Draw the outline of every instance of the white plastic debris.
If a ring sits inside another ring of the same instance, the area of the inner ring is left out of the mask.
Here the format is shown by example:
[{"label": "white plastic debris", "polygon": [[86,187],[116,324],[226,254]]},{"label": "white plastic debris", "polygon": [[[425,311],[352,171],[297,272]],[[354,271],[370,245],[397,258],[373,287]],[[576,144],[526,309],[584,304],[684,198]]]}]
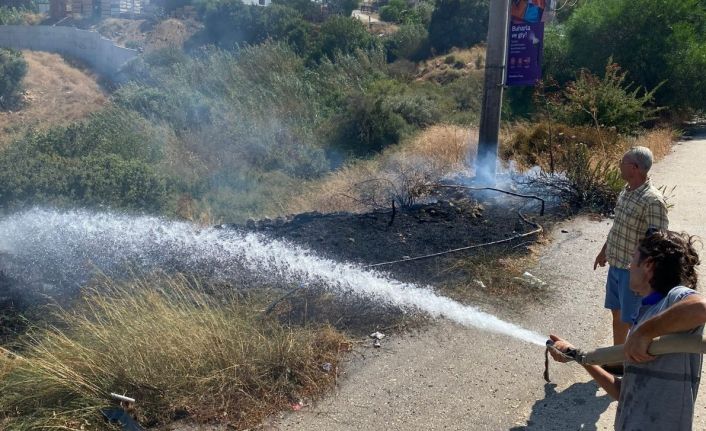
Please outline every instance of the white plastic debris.
[{"label": "white plastic debris", "polygon": [[110,393],[111,398],[123,402],[131,403],[135,403],[135,399],[127,396],[115,393]]},{"label": "white plastic debris", "polygon": [[375,339],[373,343],[373,345],[376,349],[377,348],[381,347],[381,344],[379,339]]},{"label": "white plastic debris", "polygon": [[545,282],[539,278],[526,271],[519,277],[515,277],[514,279],[524,284],[529,287],[538,288],[542,288],[546,286]]},{"label": "white plastic debris", "polygon": [[385,334],[377,331],[371,334],[370,333],[370,337],[374,339],[380,340],[384,338],[385,338]]},{"label": "white plastic debris", "polygon": [[476,284],[476,285],[482,289],[485,289],[486,287],[486,285],[480,279],[476,279],[472,281]]}]

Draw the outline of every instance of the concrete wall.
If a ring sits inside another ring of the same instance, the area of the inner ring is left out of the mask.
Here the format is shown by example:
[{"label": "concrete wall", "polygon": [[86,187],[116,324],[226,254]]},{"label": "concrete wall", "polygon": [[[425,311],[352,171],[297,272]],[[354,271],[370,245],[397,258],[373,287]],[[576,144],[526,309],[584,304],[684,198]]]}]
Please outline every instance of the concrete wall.
[{"label": "concrete wall", "polygon": [[102,37],[97,32],[62,26],[35,26],[13,25],[0,25],[0,47],[52,52],[62,54],[82,60],[93,68],[97,73],[116,80],[120,68],[129,61],[137,57],[138,51],[117,46],[111,41]]}]

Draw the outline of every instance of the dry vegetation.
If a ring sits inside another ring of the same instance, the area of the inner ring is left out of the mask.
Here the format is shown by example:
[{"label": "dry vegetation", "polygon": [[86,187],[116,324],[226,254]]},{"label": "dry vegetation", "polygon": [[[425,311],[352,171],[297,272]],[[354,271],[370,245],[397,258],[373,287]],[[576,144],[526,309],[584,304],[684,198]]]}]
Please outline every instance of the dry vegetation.
[{"label": "dry vegetation", "polygon": [[417,68],[417,80],[424,80],[437,82],[443,84],[454,80],[460,77],[475,73],[480,73],[484,70],[485,64],[485,53],[486,49],[484,45],[478,45],[471,48],[465,49],[454,48],[447,54],[431,58],[419,64]]},{"label": "dry vegetation", "polygon": [[87,72],[73,67],[59,55],[43,52],[24,51],[23,54],[28,64],[28,72],[23,82],[24,88],[24,104],[20,110],[0,112],[0,146],[6,145],[14,138],[21,136],[29,128],[45,130],[54,126],[68,124],[102,108],[106,103],[106,95],[96,81],[96,77]]},{"label": "dry vegetation", "polygon": [[166,19],[155,24],[147,20],[136,20],[116,18],[107,18],[99,23],[96,29],[102,35],[119,45],[131,48],[143,48],[147,52],[157,49],[169,47],[182,47],[186,41],[200,29],[203,25],[192,19],[186,19],[182,20],[173,18]]},{"label": "dry vegetation", "polygon": [[72,430],[101,430],[105,428],[98,409],[110,405],[110,392],[125,394],[137,400],[134,413],[141,424],[147,425],[168,422],[176,416],[185,416],[198,421],[216,421],[241,429],[257,424],[266,416],[301,400],[318,396],[334,384],[340,354],[350,346],[345,338],[329,327],[287,328],[261,314],[263,303],[231,293],[212,294],[216,286],[204,286],[182,277],[160,277],[153,279],[122,283],[107,280],[86,291],[83,302],[74,311],[59,311],[56,326],[34,331],[21,348],[21,356],[0,353],[0,424],[17,431],[44,428]]},{"label": "dry vegetation", "polygon": [[327,212],[362,212],[390,205],[392,198],[402,205],[412,203],[426,193],[428,184],[436,182],[449,174],[457,172],[469,165],[469,158],[476,152],[477,138],[477,131],[452,125],[436,125],[425,130],[408,142],[389,148],[373,159],[355,161],[339,169],[321,180],[306,185],[304,193],[293,198],[286,207],[286,212],[295,213],[312,211]]},{"label": "dry vegetation", "polygon": [[610,129],[590,127],[575,127],[554,123],[542,122],[538,123],[517,123],[503,131],[507,138],[501,140],[501,156],[506,160],[514,160],[520,168],[529,168],[537,165],[548,171],[550,164],[550,157],[554,157],[558,160],[564,153],[574,151],[577,144],[584,144],[591,150],[592,164],[605,163],[617,168],[617,162],[625,151],[633,146],[645,146],[651,150],[656,160],[660,160],[669,153],[672,144],[679,135],[678,131],[669,127],[658,128],[649,130],[635,137],[628,137]]}]

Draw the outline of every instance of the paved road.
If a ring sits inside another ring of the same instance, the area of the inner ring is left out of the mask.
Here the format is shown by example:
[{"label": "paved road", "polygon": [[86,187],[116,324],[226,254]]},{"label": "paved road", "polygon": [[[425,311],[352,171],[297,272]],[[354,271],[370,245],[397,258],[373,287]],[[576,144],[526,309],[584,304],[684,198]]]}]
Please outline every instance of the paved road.
[{"label": "paved road", "polygon": [[[584,371],[575,365],[554,365],[551,369],[553,384],[545,384],[542,378],[543,349],[508,337],[461,327],[445,321],[441,321],[421,332],[384,340],[382,349],[362,348],[348,366],[336,392],[315,405],[277,419],[272,427],[281,430],[512,430],[596,430],[611,429],[616,405],[588,379]],[[610,337],[609,314],[602,307],[605,270],[592,271],[592,263],[604,240],[611,222],[579,218],[555,227],[553,240],[531,272],[550,283],[552,301],[538,306],[519,315],[506,314],[503,310],[484,310],[542,333],[554,332],[585,348],[608,344]],[[701,223],[701,213],[706,191],[706,140],[679,143],[672,153],[652,169],[655,184],[678,185],[672,201],[675,205],[670,215],[672,228],[706,237],[706,226]],[[706,429],[706,397],[702,395],[699,400],[696,429]]]}]

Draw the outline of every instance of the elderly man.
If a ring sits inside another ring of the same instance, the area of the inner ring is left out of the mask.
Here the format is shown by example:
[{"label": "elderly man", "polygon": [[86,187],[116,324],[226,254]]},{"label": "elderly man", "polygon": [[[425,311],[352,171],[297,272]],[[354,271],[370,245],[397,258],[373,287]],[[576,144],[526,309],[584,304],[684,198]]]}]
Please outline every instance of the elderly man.
[{"label": "elderly man", "polygon": [[631,320],[639,305],[640,297],[630,290],[630,273],[627,269],[636,246],[650,228],[664,230],[668,228],[667,208],[662,195],[651,183],[648,176],[653,160],[652,152],[647,148],[638,146],[630,149],[624,154],[620,162],[621,177],[628,183],[618,197],[613,225],[603,246],[594,263],[594,270],[599,266],[609,265],[606,287],[605,308],[610,309],[612,314],[613,340],[615,345],[624,344]]},{"label": "elderly man", "polygon": [[[624,347],[625,361],[625,375],[621,380],[596,365],[584,365],[585,369],[608,394],[619,400],[614,429],[622,431],[660,431],[665,430],[692,431],[695,402],[699,386],[703,359],[701,354],[683,353],[672,353],[654,357],[647,352],[652,339],[667,334],[678,333],[703,334],[706,317],[706,298],[693,290],[697,284],[697,275],[695,267],[699,264],[699,258],[693,246],[693,237],[673,232],[654,232],[645,237],[636,249],[630,264],[630,288],[641,297],[640,307],[634,319]],[[574,346],[554,335],[550,335],[556,349],[564,352]],[[559,362],[566,362],[567,358],[551,350],[552,357]]]}]

